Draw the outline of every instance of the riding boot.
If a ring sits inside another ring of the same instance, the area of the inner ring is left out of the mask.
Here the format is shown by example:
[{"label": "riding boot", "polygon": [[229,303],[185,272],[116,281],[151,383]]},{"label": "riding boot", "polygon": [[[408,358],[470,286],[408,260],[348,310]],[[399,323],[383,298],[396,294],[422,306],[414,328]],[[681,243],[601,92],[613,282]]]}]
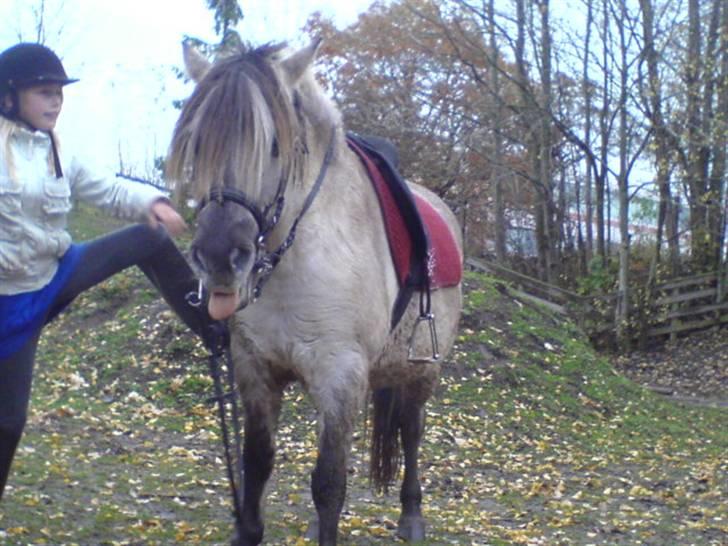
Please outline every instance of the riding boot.
[{"label": "riding boot", "polygon": [[170,306],[185,324],[202,339],[206,347],[214,353],[219,353],[228,343],[228,331],[225,322],[213,320],[209,315],[204,300],[193,306],[190,298],[198,293],[198,281],[186,260],[174,243],[168,236],[164,236],[155,252],[147,259],[138,264],[145,274],[159,291]]},{"label": "riding boot", "polygon": [[16,449],[22,435],[23,426],[13,426],[15,425],[5,426],[0,423],[0,500],[2,499],[4,490],[8,477]]},{"label": "riding boot", "polygon": [[2,379],[0,383],[0,499],[2,499],[5,486],[7,482],[15,452],[22,436],[27,419],[36,349],[40,333],[40,329],[29,338],[22,348],[8,357],[0,359],[0,370]]}]

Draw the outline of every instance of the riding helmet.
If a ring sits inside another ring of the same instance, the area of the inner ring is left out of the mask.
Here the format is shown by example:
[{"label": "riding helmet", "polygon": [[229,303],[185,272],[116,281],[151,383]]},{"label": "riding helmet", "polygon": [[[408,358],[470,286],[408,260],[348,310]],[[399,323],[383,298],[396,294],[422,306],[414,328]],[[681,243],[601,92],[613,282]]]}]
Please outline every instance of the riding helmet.
[{"label": "riding helmet", "polygon": [[7,92],[21,89],[44,83],[58,83],[64,86],[79,80],[68,77],[60,60],[56,54],[46,46],[36,43],[20,43],[0,53],[0,97],[4,96]]}]

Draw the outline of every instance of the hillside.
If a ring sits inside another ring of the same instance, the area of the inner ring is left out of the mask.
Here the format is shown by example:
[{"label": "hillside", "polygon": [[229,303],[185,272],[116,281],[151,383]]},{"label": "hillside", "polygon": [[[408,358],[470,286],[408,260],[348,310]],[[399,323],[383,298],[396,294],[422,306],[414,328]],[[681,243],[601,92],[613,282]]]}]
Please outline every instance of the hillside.
[{"label": "hillside", "polygon": [[[506,285],[485,275],[467,274],[466,303],[457,346],[446,365],[441,389],[429,407],[427,432],[421,458],[430,544],[507,545],[656,545],[674,544],[719,545],[728,543],[728,467],[724,455],[728,446],[725,409],[687,406],[671,402],[628,380],[592,349],[576,326],[533,304],[517,300]],[[82,296],[69,312],[47,329],[38,359],[31,419],[0,514],[0,541],[4,544],[225,544],[229,538],[232,520],[215,413],[205,401],[212,391],[203,350],[157,297],[141,274],[130,270]],[[265,543],[304,545],[301,537],[312,511],[308,485],[314,457],[315,414],[301,391],[294,387],[288,394],[279,437],[278,463],[270,489]],[[366,478],[366,435],[363,420],[354,448],[348,502],[340,529],[346,545],[393,544],[397,515],[397,488],[382,497],[370,492]],[[76,226],[86,235],[94,232],[94,220]]]}]

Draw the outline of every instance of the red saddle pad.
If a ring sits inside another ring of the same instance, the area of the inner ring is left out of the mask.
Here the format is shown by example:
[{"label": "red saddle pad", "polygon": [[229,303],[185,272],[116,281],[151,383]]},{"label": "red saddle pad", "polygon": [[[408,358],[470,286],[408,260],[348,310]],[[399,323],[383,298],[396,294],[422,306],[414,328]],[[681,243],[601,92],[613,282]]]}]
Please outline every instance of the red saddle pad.
[{"label": "red saddle pad", "polygon": [[[462,279],[463,266],[454,235],[444,219],[432,205],[421,197],[414,195],[415,204],[425,228],[429,242],[428,255],[428,272],[431,289],[457,285]],[[378,196],[388,238],[391,253],[400,284],[404,283],[408,276],[413,250],[413,244],[404,219],[386,180],[381,171],[361,148],[349,142],[350,147],[354,150],[363,162]]]}]

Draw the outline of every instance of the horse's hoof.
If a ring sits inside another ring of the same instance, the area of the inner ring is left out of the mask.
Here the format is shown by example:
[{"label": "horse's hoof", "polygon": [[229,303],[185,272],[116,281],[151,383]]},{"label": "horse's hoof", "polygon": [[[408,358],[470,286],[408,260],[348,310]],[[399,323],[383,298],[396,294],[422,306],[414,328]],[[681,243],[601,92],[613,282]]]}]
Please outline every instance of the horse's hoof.
[{"label": "horse's hoof", "polygon": [[425,523],[423,517],[404,517],[399,520],[397,535],[406,541],[411,542],[417,542],[425,540]]},{"label": "horse's hoof", "polygon": [[235,533],[232,539],[231,538],[230,546],[246,546],[246,544],[243,540],[238,532],[235,532]]},{"label": "horse's hoof", "polygon": [[252,536],[248,536],[238,531],[236,531],[230,543],[230,546],[256,546],[262,543],[262,533]]}]

